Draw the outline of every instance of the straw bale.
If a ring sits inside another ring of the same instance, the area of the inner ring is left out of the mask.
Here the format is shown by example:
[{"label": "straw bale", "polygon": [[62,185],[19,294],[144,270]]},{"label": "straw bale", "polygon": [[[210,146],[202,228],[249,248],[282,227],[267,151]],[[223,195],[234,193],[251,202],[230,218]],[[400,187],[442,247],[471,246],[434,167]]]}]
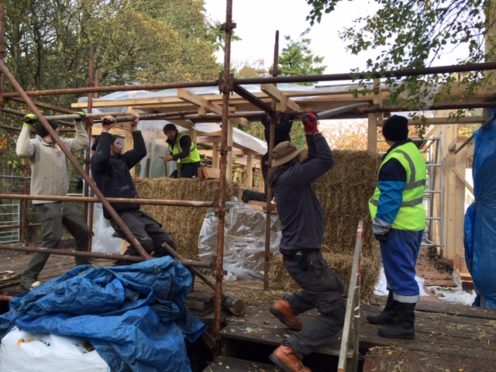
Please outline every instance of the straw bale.
[{"label": "straw bale", "polygon": [[[186,258],[197,259],[199,255],[198,248],[198,238],[207,209],[196,207],[178,207],[146,205],[142,206],[142,210],[149,214],[159,222],[175,241],[178,248],[178,252]],[[210,201],[214,201],[218,193],[219,187],[219,180],[213,180],[185,179],[159,178],[145,179],[138,178],[135,181],[139,196],[143,198],[184,200]],[[227,198],[234,196],[239,197],[240,193],[240,187],[234,183],[227,183]]]},{"label": "straw bale", "polygon": [[[380,262],[376,253],[375,257],[362,257],[361,299],[363,302],[367,302],[372,298],[374,289],[380,272]],[[283,264],[281,255],[277,255],[271,259],[270,265],[269,276],[270,289],[275,290],[298,291],[300,288],[287,272]],[[323,253],[325,259],[333,270],[337,275],[344,287],[344,294],[347,295],[348,287],[350,279],[352,266],[352,256],[343,254]]]},{"label": "straw bale", "polygon": [[323,209],[325,225],[323,244],[329,247],[333,253],[352,254],[354,249],[357,225],[359,220],[363,220],[365,229],[364,244],[366,248],[364,255],[371,251],[374,244],[374,239],[371,229],[371,222],[368,209],[368,200],[372,196],[376,183],[378,163],[378,158],[370,155],[363,151],[334,151],[334,165],[331,170],[314,182],[313,187]]}]

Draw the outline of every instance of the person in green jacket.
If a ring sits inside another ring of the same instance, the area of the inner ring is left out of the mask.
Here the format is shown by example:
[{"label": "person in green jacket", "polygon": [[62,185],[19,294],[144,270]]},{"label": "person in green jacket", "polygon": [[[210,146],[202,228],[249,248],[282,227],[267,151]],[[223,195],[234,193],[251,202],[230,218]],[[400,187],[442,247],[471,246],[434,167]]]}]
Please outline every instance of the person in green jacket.
[{"label": "person in green jacket", "polygon": [[177,127],[173,124],[169,123],[163,127],[163,131],[167,138],[166,142],[169,144],[170,154],[165,156],[163,160],[170,161],[177,161],[178,177],[181,178],[192,178],[197,177],[201,161],[200,154],[196,145],[189,135],[183,133],[179,133]]}]

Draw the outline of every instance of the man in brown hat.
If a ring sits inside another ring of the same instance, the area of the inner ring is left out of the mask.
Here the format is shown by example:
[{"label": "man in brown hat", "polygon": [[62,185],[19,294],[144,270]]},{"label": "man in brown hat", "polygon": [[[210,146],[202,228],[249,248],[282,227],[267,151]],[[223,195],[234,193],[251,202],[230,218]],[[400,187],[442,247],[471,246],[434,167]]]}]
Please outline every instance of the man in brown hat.
[{"label": "man in brown hat", "polygon": [[[308,159],[300,161],[300,151],[289,141],[282,142],[273,149],[272,169],[269,174],[269,183],[272,187],[276,201],[279,218],[283,227],[280,248],[283,258],[284,265],[291,276],[303,290],[298,293],[287,296],[273,303],[269,311],[291,329],[298,332],[285,339],[279,347],[271,354],[270,359],[277,365],[287,371],[311,371],[301,363],[304,357],[330,341],[342,328],[344,319],[345,305],[342,296],[343,287],[336,275],[328,266],[321,253],[324,221],[322,210],[311,184],[333,166],[333,157],[327,142],[317,129],[317,117],[315,113],[306,113],[303,120],[308,148]],[[309,322],[303,329],[297,315],[317,307],[320,315]]]}]

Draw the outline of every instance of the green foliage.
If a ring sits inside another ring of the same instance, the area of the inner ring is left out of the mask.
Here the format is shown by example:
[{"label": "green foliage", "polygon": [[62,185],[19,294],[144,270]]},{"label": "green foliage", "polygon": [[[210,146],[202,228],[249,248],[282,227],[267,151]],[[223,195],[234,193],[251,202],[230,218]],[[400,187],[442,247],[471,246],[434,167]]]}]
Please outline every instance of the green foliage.
[{"label": "green foliage", "polygon": [[[5,29],[6,64],[19,82],[26,90],[68,87],[79,87],[88,85],[88,63],[90,46],[94,47],[100,85],[119,84],[131,84],[167,81],[187,81],[217,78],[220,68],[214,57],[216,45],[213,39],[213,27],[205,19],[203,0],[4,0],[3,4],[6,10]],[[22,174],[23,160],[17,157],[14,150],[16,135],[0,129],[0,174]],[[66,96],[43,98],[48,102],[67,106],[77,98],[66,94]],[[3,116],[2,124],[19,127],[18,118]],[[7,101],[8,107],[25,111],[27,107]]]},{"label": "green foliage", "polygon": [[293,40],[288,36],[285,37],[288,43],[283,49],[279,59],[281,75],[285,76],[322,74],[327,66],[322,65],[323,57],[314,55],[310,48],[310,39],[304,36],[311,30],[307,29],[301,35],[301,39],[297,41]]},{"label": "green foliage", "polygon": [[27,88],[73,87],[86,85],[89,46],[94,45],[97,56],[96,60],[101,84],[140,83],[163,81],[185,81],[215,78],[219,70],[214,58],[215,44],[211,41],[209,33],[211,26],[206,22],[203,11],[203,0],[133,0],[9,0],[4,2],[6,9],[6,39],[7,63],[22,85]]},{"label": "green foliage", "polygon": [[[341,37],[348,42],[348,48],[352,54],[364,54],[374,51],[378,52],[377,57],[367,59],[368,71],[382,71],[401,68],[416,68],[430,66],[444,54],[460,46],[464,47],[467,52],[457,63],[495,61],[495,45],[494,38],[488,40],[488,29],[493,26],[493,21],[489,22],[486,18],[491,0],[441,0],[437,1],[393,0],[375,0],[379,10],[373,15],[356,18],[351,25],[342,32]],[[411,77],[403,80],[388,78],[387,83],[394,89],[391,102],[407,101],[402,103],[413,109],[422,106],[425,100],[435,102],[440,96],[432,90],[432,86],[442,83],[449,88],[455,82],[464,87],[463,95],[469,96],[476,87],[485,84],[484,76],[479,73],[469,73],[461,76],[441,75],[426,77]],[[307,18],[311,24],[321,22],[323,14],[332,12],[341,0],[306,0],[312,8]],[[440,92],[450,95],[449,91]]]}]

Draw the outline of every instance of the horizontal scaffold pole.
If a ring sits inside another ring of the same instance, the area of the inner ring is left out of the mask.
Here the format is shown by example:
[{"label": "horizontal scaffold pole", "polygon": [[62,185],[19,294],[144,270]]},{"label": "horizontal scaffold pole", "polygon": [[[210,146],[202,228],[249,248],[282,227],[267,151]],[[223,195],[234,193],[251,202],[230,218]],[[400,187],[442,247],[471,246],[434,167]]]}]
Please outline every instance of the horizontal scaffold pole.
[{"label": "horizontal scaffold pole", "polygon": [[[204,201],[178,200],[156,199],[128,198],[106,198],[107,201],[111,203],[122,203],[146,205],[174,206],[183,207],[214,207],[214,202]],[[15,200],[45,200],[49,201],[72,202],[99,203],[100,201],[95,197],[90,197],[67,195],[68,196],[45,195],[34,195],[10,193],[0,194],[0,200],[4,199]]]}]

